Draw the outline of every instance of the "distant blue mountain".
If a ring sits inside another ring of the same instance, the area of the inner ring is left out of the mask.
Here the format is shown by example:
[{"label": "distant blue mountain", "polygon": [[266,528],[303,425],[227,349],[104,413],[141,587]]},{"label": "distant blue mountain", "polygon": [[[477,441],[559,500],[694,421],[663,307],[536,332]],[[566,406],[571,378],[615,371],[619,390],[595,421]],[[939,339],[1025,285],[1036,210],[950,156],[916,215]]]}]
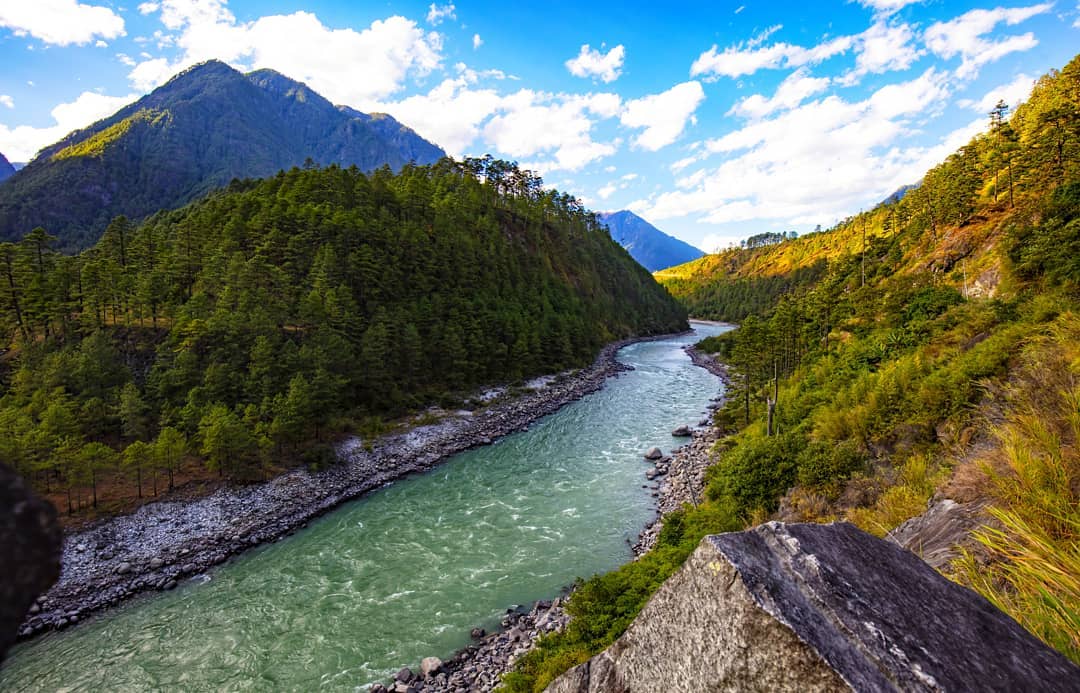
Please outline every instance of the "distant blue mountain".
[{"label": "distant blue mountain", "polygon": [[651,272],[681,264],[701,257],[706,254],[701,250],[663,232],[632,212],[625,210],[600,214],[600,219],[608,228],[613,239],[629,251],[635,260]]},{"label": "distant blue mountain", "polygon": [[16,169],[4,156],[1,152],[0,155],[0,181],[2,181],[14,174]]}]

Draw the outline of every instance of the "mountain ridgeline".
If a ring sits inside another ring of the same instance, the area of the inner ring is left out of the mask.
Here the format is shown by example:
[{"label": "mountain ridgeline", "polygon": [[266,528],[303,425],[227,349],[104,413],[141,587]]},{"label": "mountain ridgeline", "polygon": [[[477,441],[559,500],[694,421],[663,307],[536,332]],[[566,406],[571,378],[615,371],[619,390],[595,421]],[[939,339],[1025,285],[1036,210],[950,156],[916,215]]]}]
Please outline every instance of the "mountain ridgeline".
[{"label": "mountain ridgeline", "polygon": [[397,170],[407,163],[432,164],[444,155],[443,151],[385,114],[367,115],[346,107],[335,106],[306,86],[271,70],[261,70],[245,75],[220,62],[211,60],[184,71],[156,90],[114,114],[47,147],[0,188],[0,240],[14,240],[40,225],[58,237],[61,249],[74,250],[90,247],[113,217],[123,215],[136,221],[160,210],[179,207],[236,178],[264,177],[309,162],[319,165],[339,164],[369,171],[385,165]]},{"label": "mountain ridgeline", "polygon": [[182,209],[157,214],[138,226],[118,217],[94,247],[74,257],[54,252],[54,239],[38,228],[18,244],[0,244],[0,271],[14,286],[0,298],[0,329],[16,346],[0,368],[0,454],[43,487],[76,488],[122,449],[136,463],[166,434],[228,476],[251,478],[313,446],[331,425],[343,430],[434,403],[460,407],[462,394],[482,384],[508,382],[588,364],[605,341],[687,328],[685,311],[608,234],[575,198],[542,188],[540,179],[509,164],[487,158],[404,167],[398,175],[383,167],[368,175],[354,168],[293,169],[260,181],[238,181]]},{"label": "mountain ridgeline", "polygon": [[631,256],[649,271],[655,271],[692,261],[705,255],[701,250],[665,233],[632,212],[625,210],[615,212],[599,214],[601,222],[608,227],[613,238],[630,252]]},{"label": "mountain ridgeline", "polygon": [[14,167],[1,152],[0,154],[0,181],[3,181],[12,176],[17,171]]}]

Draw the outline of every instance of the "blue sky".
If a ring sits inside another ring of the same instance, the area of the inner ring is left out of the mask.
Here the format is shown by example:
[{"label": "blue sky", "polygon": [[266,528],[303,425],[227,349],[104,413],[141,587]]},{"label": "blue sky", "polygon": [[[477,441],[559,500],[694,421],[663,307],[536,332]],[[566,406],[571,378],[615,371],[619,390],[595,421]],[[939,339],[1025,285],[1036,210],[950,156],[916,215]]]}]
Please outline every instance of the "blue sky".
[{"label": "blue sky", "polygon": [[1014,105],[1026,97],[1035,78],[1071,60],[1080,44],[1080,4],[1075,0],[1048,2],[946,2],[942,0],[716,1],[673,10],[660,3],[610,2],[526,3],[490,2],[397,2],[194,0],[0,0],[0,151],[13,161],[26,161],[39,148],[120,108],[194,62],[216,57],[244,70],[268,67],[305,82],[336,103],[390,113],[456,156],[491,153],[539,171],[548,183],[577,195],[595,210],[633,209],[662,229],[709,251],[766,230],[812,230],[867,207],[919,176],[985,126],[987,111],[1000,97]]}]

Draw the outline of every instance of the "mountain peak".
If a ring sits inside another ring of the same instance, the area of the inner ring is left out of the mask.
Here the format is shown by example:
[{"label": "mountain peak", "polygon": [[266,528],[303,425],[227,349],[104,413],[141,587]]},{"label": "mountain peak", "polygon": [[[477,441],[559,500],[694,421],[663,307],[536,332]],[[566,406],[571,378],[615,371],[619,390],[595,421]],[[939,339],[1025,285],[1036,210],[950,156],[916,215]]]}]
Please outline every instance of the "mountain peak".
[{"label": "mountain peak", "polygon": [[613,239],[629,251],[632,257],[650,271],[655,271],[694,260],[705,255],[700,249],[662,232],[643,218],[628,210],[600,213],[600,221],[607,226]]},{"label": "mountain peak", "polygon": [[337,107],[303,83],[266,68],[245,74],[216,59],[188,68],[136,102],[42,150],[25,170],[20,171],[0,188],[0,239],[17,238],[34,226],[43,226],[60,238],[65,249],[84,248],[95,240],[113,217],[121,214],[136,220],[162,209],[178,207],[236,178],[259,178],[312,161],[319,165],[356,166],[362,170],[373,170],[387,165],[396,170],[408,163],[431,164],[445,155],[441,149],[389,117],[374,117]]}]

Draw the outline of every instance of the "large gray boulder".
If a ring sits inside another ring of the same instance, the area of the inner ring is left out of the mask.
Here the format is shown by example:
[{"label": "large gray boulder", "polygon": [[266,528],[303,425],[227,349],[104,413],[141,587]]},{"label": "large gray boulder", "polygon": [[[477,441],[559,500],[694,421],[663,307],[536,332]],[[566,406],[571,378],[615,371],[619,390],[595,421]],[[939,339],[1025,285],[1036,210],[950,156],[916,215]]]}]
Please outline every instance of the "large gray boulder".
[{"label": "large gray boulder", "polygon": [[25,481],[6,465],[0,464],[0,661],[15,640],[19,626],[35,599],[55,582],[60,572],[60,554],[62,538],[54,507],[34,494]]},{"label": "large gray boulder", "polygon": [[769,523],[748,531],[706,537],[681,569],[653,596],[623,636],[605,651],[555,680],[547,690],[556,693],[621,693],[664,690],[723,691],[1010,691],[1027,690],[1080,691],[1080,669],[1047,647],[980,596],[942,577],[914,554],[843,523],[825,525]]}]

